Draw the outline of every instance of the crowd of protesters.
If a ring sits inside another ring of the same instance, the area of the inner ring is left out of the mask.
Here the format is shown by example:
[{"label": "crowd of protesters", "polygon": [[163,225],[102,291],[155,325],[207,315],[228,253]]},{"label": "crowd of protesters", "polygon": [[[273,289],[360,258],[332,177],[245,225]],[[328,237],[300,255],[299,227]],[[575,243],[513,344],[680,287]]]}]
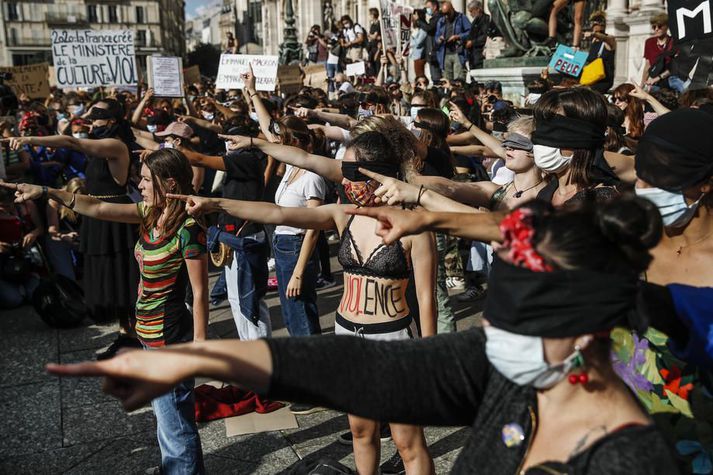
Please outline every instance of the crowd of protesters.
[{"label": "crowd of protesters", "polygon": [[[366,27],[342,16],[338,33],[313,27],[305,40],[310,62],[325,63],[329,83],[290,94],[257,91],[252,70],[243,74],[243,90],[218,90],[210,78],[186,86],[184,98],[157,98],[152,89],[72,91],[55,90],[44,100],[3,101],[0,207],[0,309],[28,304],[42,276],[51,271],[82,284],[91,319],[121,323],[119,336],[93,363],[49,366],[56,375],[106,377],[105,389],[132,410],[152,401],[161,453],[161,473],[204,473],[203,455],[193,410],[193,378],[200,376],[235,382],[271,399],[291,401],[294,414],[308,414],[326,406],[349,413],[350,431],[339,440],[353,446],[358,473],[434,473],[422,426],[470,426],[473,431],[453,468],[457,473],[710,473],[713,345],[709,340],[713,301],[713,88],[691,89],[673,66],[665,15],[652,17],[655,35],[645,46],[646,68],[640,84],[614,84],[613,57],[617,42],[605,33],[605,14],[593,13],[581,37],[591,42],[590,59],[602,57],[607,76],[590,88],[546,74],[530,83],[524,102],[504,96],[501,83],[466,80],[466,70],[481,67],[490,21],[479,1],[468,4],[471,21],[448,2],[430,1],[414,14],[409,58],[383,51],[377,9]],[[344,281],[332,335],[321,335],[318,288],[336,285],[330,266],[330,245],[336,246]],[[229,301],[239,340],[206,341],[210,303]],[[486,298],[482,326],[457,333],[451,298],[467,302]],[[273,338],[266,296],[275,289],[288,338]],[[380,466],[380,440],[393,436],[400,458]],[[363,60],[368,64],[363,78],[346,77],[345,62]],[[220,276],[212,291],[208,284],[209,258]]]}]

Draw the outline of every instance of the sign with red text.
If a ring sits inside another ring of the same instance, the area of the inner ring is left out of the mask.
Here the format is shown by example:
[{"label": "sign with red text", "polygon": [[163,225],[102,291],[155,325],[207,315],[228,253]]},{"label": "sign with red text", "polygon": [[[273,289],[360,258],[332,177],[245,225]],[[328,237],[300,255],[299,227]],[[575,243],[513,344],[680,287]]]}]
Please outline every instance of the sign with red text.
[{"label": "sign with red text", "polygon": [[560,44],[550,60],[549,67],[560,73],[575,77],[579,77],[586,62],[589,53],[582,51],[576,51],[571,47]]}]

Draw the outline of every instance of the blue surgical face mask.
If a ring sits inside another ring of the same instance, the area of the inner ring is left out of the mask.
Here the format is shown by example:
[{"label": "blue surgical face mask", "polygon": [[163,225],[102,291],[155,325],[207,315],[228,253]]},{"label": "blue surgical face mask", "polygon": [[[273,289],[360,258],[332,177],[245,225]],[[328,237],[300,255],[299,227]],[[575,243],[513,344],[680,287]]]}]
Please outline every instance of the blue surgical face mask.
[{"label": "blue surgical face mask", "polygon": [[258,116],[256,112],[250,112],[249,114],[249,118],[255,122],[257,122],[259,121]]},{"label": "blue surgical face mask", "polygon": [[74,138],[81,139],[87,139],[89,138],[89,134],[86,132],[78,132],[76,133],[72,133],[72,135]]},{"label": "blue surgical face mask", "polygon": [[635,188],[636,195],[652,202],[656,205],[662,217],[663,223],[666,227],[678,228],[686,226],[693,217],[701,201],[705,194],[702,194],[695,202],[690,205],[687,204],[682,193],[676,193],[657,188]]},{"label": "blue surgical face mask", "polygon": [[551,365],[545,361],[544,354],[543,339],[540,337],[515,334],[492,326],[484,327],[486,338],[486,355],[491,364],[504,376],[511,381],[522,386],[532,386],[538,389],[550,388],[565,378],[581,361],[581,353],[577,350],[569,356],[560,364]]},{"label": "blue surgical face mask", "polygon": [[362,120],[362,119],[370,117],[374,115],[373,111],[369,109],[365,109],[360,106],[358,110],[358,120]]},{"label": "blue surgical face mask", "polygon": [[426,9],[426,14],[428,15],[432,15],[433,13],[433,12],[432,8],[428,7]]},{"label": "blue surgical face mask", "polygon": [[171,142],[164,142],[160,144],[159,143],[159,148],[162,149],[174,149],[175,147],[173,143]]},{"label": "blue surgical face mask", "polygon": [[412,121],[416,121],[417,119],[418,112],[424,107],[422,106],[411,106],[410,111],[410,116],[412,120]]},{"label": "blue surgical face mask", "polygon": [[147,131],[153,134],[154,133],[157,131],[157,125],[153,125],[149,124],[148,126],[147,124]]}]

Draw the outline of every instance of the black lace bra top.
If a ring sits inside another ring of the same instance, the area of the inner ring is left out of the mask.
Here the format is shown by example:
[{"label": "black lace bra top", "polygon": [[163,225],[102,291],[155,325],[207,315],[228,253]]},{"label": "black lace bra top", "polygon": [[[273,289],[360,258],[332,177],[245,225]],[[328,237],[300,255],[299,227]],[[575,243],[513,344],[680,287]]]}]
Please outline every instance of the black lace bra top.
[{"label": "black lace bra top", "polygon": [[400,241],[387,245],[381,244],[374,249],[365,262],[349,230],[354,217],[352,215],[342,235],[337,258],[346,273],[369,276],[378,278],[399,279],[406,279],[410,277],[411,267]]}]

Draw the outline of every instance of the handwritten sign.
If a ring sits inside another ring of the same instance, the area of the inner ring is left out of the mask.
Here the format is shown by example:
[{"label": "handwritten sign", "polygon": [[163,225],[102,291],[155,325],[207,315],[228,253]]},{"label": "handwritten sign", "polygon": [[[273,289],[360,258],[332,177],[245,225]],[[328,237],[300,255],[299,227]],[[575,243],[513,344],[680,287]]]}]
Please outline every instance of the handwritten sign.
[{"label": "handwritten sign", "polygon": [[346,65],[346,76],[357,76],[366,74],[365,63],[362,61],[358,62],[352,63]]},{"label": "handwritten sign", "polygon": [[399,44],[399,51],[402,57],[408,57],[410,53],[411,23],[413,12],[413,8],[408,6],[400,6],[399,17],[400,18],[399,25],[400,29]]},{"label": "handwritten sign", "polygon": [[392,14],[392,6],[396,4],[394,0],[380,0],[379,4],[380,10],[381,31],[383,46],[384,49],[396,49],[398,46],[398,18],[394,18]]},{"label": "handwritten sign", "polygon": [[304,66],[304,72],[305,76],[303,85],[315,88],[320,88],[327,92],[328,88],[328,78],[326,68],[324,64],[317,64],[313,65]]},{"label": "handwritten sign", "polygon": [[49,75],[49,67],[48,63],[42,63],[25,66],[5,67],[0,67],[0,72],[7,72],[12,74],[12,78],[3,82],[18,96],[25,94],[32,99],[44,99],[50,94]]},{"label": "handwritten sign", "polygon": [[137,71],[135,59],[134,34],[133,30],[51,30],[52,51],[56,84],[60,88],[94,87],[101,86],[132,86],[137,84]]},{"label": "handwritten sign", "polygon": [[148,80],[148,85],[154,89],[154,94],[158,97],[183,97],[184,94],[183,89],[182,60],[178,57],[171,57],[151,56],[147,58]]},{"label": "handwritten sign", "polygon": [[193,84],[201,82],[201,78],[200,69],[198,65],[194,65],[184,69],[183,72],[184,82],[189,85],[193,85]]},{"label": "handwritten sign", "polygon": [[278,79],[281,93],[290,94],[298,92],[303,87],[302,71],[299,65],[280,65],[278,68]]},{"label": "handwritten sign", "polygon": [[255,76],[256,90],[261,91],[274,91],[276,87],[278,64],[278,56],[221,54],[220,61],[216,82],[216,88],[225,90],[232,89],[240,89],[244,88],[244,82],[240,76],[249,70],[251,64]]}]

